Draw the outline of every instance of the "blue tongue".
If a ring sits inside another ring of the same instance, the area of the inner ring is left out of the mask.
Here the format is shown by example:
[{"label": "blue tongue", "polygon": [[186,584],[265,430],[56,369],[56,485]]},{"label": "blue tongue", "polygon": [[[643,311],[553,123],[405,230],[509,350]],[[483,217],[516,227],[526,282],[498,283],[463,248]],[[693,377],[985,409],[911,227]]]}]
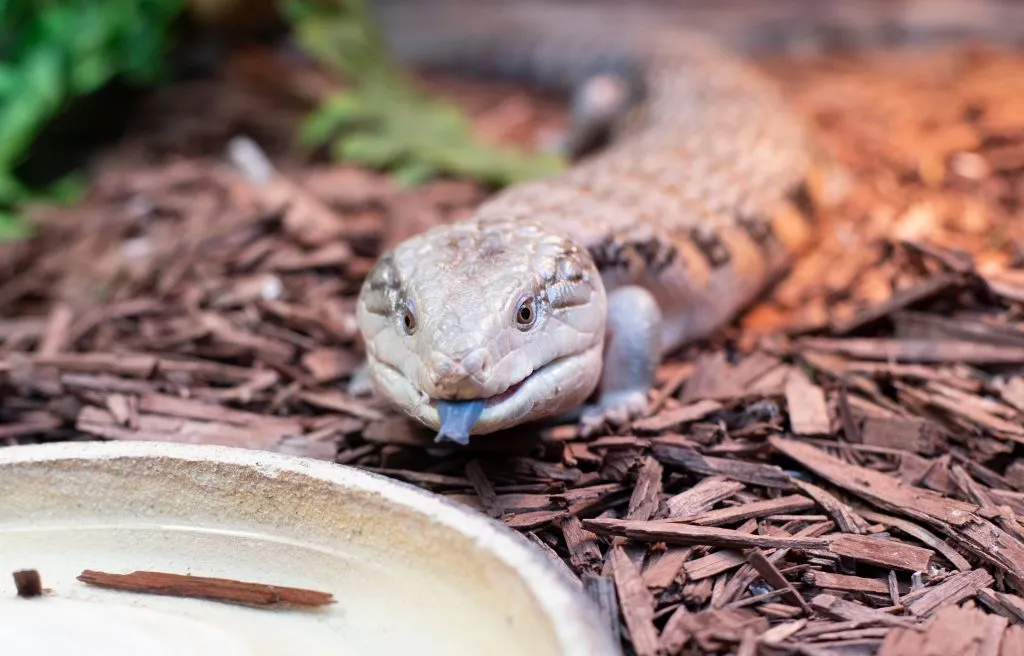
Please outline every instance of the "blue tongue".
[{"label": "blue tongue", "polygon": [[461,445],[468,444],[471,429],[479,418],[484,407],[484,400],[458,401],[439,401],[437,403],[440,420],[440,428],[434,442],[441,442],[445,440],[453,441]]}]

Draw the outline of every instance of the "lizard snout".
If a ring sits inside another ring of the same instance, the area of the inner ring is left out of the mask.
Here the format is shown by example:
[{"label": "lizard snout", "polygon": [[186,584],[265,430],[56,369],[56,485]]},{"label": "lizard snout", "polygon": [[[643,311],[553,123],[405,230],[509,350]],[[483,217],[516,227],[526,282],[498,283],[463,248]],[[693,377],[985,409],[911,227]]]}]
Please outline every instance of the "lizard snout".
[{"label": "lizard snout", "polygon": [[430,395],[435,398],[452,399],[468,399],[484,397],[489,395],[485,388],[492,365],[492,359],[487,349],[476,349],[463,355],[452,356],[444,353],[436,352],[431,356],[430,367],[430,377],[433,391]]}]

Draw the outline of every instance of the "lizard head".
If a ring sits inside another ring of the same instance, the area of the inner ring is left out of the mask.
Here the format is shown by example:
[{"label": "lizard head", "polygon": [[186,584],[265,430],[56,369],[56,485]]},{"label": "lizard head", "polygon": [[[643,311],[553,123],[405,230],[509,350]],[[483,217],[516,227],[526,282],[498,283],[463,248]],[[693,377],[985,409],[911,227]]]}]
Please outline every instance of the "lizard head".
[{"label": "lizard head", "polygon": [[366,346],[369,370],[377,390],[406,413],[439,432],[438,437],[465,443],[470,434],[482,434],[565,412],[585,401],[600,380],[607,300],[601,278],[588,252],[569,240],[530,223],[473,221],[438,227],[407,240],[380,258],[363,283],[357,307],[357,321]]}]

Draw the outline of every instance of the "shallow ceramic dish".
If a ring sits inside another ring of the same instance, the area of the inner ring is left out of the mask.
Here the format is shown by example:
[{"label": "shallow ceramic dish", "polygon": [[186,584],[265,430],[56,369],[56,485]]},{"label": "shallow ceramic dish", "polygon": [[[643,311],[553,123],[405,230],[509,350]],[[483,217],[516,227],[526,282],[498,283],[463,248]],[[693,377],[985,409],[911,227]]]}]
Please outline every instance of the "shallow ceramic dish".
[{"label": "shallow ceramic dish", "polygon": [[[521,536],[480,514],[406,485],[348,467],[306,459],[238,449],[145,442],[88,442],[0,448],[0,640],[5,656],[89,654],[217,654],[221,656],[277,654],[392,654],[604,656],[620,653],[594,608],[576,585]],[[333,594],[336,603],[316,610],[267,610],[201,600],[120,592],[87,586],[75,579],[85,569],[122,573],[151,570],[236,579],[319,590]],[[37,568],[49,593],[36,599],[16,598],[11,571]]]}]

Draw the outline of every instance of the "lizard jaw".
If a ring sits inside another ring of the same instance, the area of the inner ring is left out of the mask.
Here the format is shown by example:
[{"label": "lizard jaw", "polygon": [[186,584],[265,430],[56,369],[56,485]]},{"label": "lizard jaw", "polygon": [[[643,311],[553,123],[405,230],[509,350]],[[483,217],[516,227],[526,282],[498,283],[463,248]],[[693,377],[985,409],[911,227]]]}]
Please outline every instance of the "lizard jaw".
[{"label": "lizard jaw", "polygon": [[[603,345],[598,343],[582,351],[558,357],[533,372],[501,393],[485,398],[483,410],[469,432],[473,435],[487,434],[528,421],[538,420],[562,413],[583,403],[595,389],[600,379]],[[396,369],[378,362],[370,368],[378,388],[390,401],[423,424],[435,430],[441,425],[437,401],[418,389]]]}]

